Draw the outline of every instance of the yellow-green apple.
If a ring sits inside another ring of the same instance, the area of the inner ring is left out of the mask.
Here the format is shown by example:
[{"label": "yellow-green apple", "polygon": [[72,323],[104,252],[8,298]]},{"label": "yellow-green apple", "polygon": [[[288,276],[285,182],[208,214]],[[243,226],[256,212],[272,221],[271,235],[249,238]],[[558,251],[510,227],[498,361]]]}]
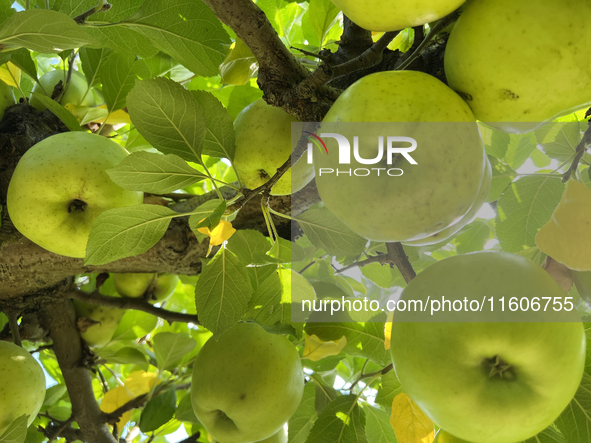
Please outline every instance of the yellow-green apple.
[{"label": "yellow-green apple", "polygon": [[94,95],[88,86],[86,79],[80,72],[73,70],[69,83],[66,85],[67,71],[57,69],[46,73],[39,78],[39,82],[34,85],[29,102],[33,106],[40,111],[44,111],[46,108],[36,96],[38,94],[51,97],[57,84],[62,80],[62,84],[66,89],[58,103],[65,105],[69,103],[82,106],[96,106],[96,100]]},{"label": "yellow-green apple", "polygon": [[121,296],[133,298],[138,298],[143,297],[148,288],[153,284],[151,300],[157,302],[161,302],[165,300],[173,294],[179,280],[178,276],[171,274],[139,273],[111,273],[116,290]]},{"label": "yellow-green apple", "polygon": [[0,120],[3,118],[6,108],[15,104],[16,103],[14,93],[11,87],[1,80],[0,81]]},{"label": "yellow-green apple", "polygon": [[425,24],[444,17],[462,5],[467,0],[403,0],[399,1],[385,0],[331,0],[335,5],[355,23],[365,29],[373,31],[394,31]]},{"label": "yellow-green apple", "polygon": [[[591,29],[585,20],[591,13],[591,3],[585,0],[570,0],[564,3],[551,0],[475,0],[468,3],[450,35],[445,54],[445,72],[450,87],[462,95],[472,109],[477,119],[497,128],[512,132],[525,132],[533,129],[541,123],[588,106],[591,102],[591,79],[588,74],[588,55],[591,50]],[[572,29],[581,30],[573,35]]]},{"label": "yellow-green apple", "polygon": [[29,352],[14,344],[4,341],[0,341],[0,436],[13,421],[23,415],[28,415],[28,425],[30,425],[36,417],[44,401],[46,389],[44,372],[38,362],[33,358]]},{"label": "yellow-green apple", "polygon": [[[432,420],[452,435],[474,443],[517,443],[532,437],[553,423],[573,398],[584,372],[586,348],[585,332],[578,313],[561,288],[543,269],[523,257],[503,252],[480,252],[455,256],[436,262],[415,277],[402,292],[401,298],[410,306],[413,302],[427,307],[427,312],[419,312],[420,308],[394,311],[391,335],[391,354],[396,373],[405,391]],[[448,300],[448,306],[443,314],[443,299]],[[439,311],[431,311],[439,301]]]},{"label": "yellow-green apple", "polygon": [[[75,307],[78,319],[78,324],[81,329],[80,335],[89,346],[94,347],[102,347],[108,344],[111,340],[126,310],[91,304],[78,300],[73,301]],[[82,317],[91,321],[81,321]]]},{"label": "yellow-green apple", "polygon": [[[269,105],[260,98],[243,109],[234,122],[235,132],[235,155],[233,163],[243,184],[250,189],[254,189],[264,184],[276,173],[277,169],[289,159],[292,149],[291,123],[299,121],[279,108]],[[314,176],[314,168],[302,158],[289,169],[271,189],[271,195],[287,195],[298,191],[311,181]]]},{"label": "yellow-green apple", "polygon": [[223,443],[251,443],[266,439],[277,433],[293,414],[299,405],[303,394],[304,382],[301,362],[297,350],[286,337],[267,333],[261,326],[251,323],[240,323],[220,335],[218,342],[212,338],[202,347],[195,360],[192,379],[191,394],[192,403],[196,416],[211,436]]},{"label": "yellow-green apple", "polygon": [[465,226],[473,221],[476,215],[486,201],[492,182],[492,168],[487,157],[483,180],[480,186],[479,192],[476,200],[468,212],[455,223],[443,230],[423,239],[402,243],[412,246],[421,246],[437,244],[438,243],[451,238]]},{"label": "yellow-green apple", "polygon": [[[389,71],[371,74],[357,81],[341,94],[326,115],[318,133],[327,146],[328,155],[314,151],[313,160],[316,171],[316,183],[321,198],[328,209],[357,234],[370,240],[391,242],[421,240],[447,228],[466,215],[476,200],[483,179],[486,156],[476,121],[468,106],[458,95],[436,78],[420,72],[406,71]],[[399,136],[405,141],[402,147],[390,146],[391,136]],[[338,142],[331,133],[344,138],[348,145]],[[358,150],[354,145],[358,136]]]},{"label": "yellow-green apple", "polygon": [[441,428],[437,433],[437,434],[433,443],[469,443],[450,434]]},{"label": "yellow-green apple", "polygon": [[7,196],[7,209],[14,226],[26,237],[43,248],[60,255],[84,258],[89,233],[93,222],[100,213],[109,209],[140,204],[143,202],[143,193],[124,189],[112,182],[105,171],[115,166],[128,156],[128,152],[118,144],[104,137],[84,132],[69,132],[55,135],[45,139],[30,148],[21,158],[10,181]]},{"label": "yellow-green apple", "polygon": [[288,436],[285,428],[284,426],[281,430],[272,436],[268,438],[256,443],[287,443],[288,441]]}]

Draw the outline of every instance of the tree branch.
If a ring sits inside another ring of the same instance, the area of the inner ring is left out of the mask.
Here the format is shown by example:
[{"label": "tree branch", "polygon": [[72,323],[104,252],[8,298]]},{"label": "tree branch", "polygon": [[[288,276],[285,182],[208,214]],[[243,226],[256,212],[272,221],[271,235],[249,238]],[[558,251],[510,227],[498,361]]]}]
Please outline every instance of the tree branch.
[{"label": "tree branch", "polygon": [[388,256],[393,264],[397,266],[407,284],[417,275],[414,269],[407,256],[401,243],[386,243],[387,250],[388,252]]},{"label": "tree branch", "polygon": [[64,296],[92,304],[122,309],[129,309],[142,311],[159,317],[171,323],[175,322],[179,322],[199,324],[198,315],[190,314],[169,311],[165,309],[156,307],[141,298],[112,297],[103,295],[98,292],[86,293],[81,291],[73,290],[65,293]]},{"label": "tree branch", "polygon": [[82,435],[84,441],[95,443],[116,443],[110,432],[109,428],[103,423],[103,414],[94,398],[91,373],[88,369],[82,366],[84,355],[79,332],[76,325],[76,314],[71,300],[56,300],[42,307],[41,314],[42,323],[49,331],[50,336],[53,340],[53,348],[65,381],[72,406],[72,415],[80,427]]},{"label": "tree branch", "polygon": [[[565,183],[569,181],[571,177],[578,169],[579,164],[585,153],[589,145],[591,145],[591,122],[589,122],[589,125],[582,138],[575,150],[575,156],[571,165],[568,170],[564,174],[562,179],[562,183]],[[586,114],[591,114],[588,110]]]}]

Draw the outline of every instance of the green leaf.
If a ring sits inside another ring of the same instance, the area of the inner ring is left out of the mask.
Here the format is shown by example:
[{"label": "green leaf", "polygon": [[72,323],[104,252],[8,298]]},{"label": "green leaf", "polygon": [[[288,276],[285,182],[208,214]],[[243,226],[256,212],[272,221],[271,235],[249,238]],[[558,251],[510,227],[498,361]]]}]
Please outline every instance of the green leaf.
[{"label": "green leaf", "polygon": [[542,149],[546,155],[561,162],[572,160],[582,136],[579,122],[577,120],[568,122],[554,122],[543,125],[535,131],[535,136]]},{"label": "green leaf", "polygon": [[[200,221],[194,226],[190,223],[191,229],[196,231],[200,228],[206,227],[212,230],[218,225],[227,207],[227,204],[225,200],[222,200],[217,207],[213,210],[209,216]],[[192,216],[193,221],[195,221],[197,217]]]},{"label": "green leaf", "polygon": [[312,428],[306,442],[313,443],[367,443],[367,438],[365,432],[365,416],[364,412],[357,403],[357,397],[353,394],[338,397],[322,410]]},{"label": "green leaf", "polygon": [[31,52],[23,48],[15,51],[10,51],[10,61],[16,65],[20,69],[32,78],[33,80],[38,81],[38,79],[35,64],[31,57]]},{"label": "green leaf", "polygon": [[[559,433],[555,428],[550,427],[533,437],[521,443],[567,443],[567,440],[565,440],[564,436]],[[574,442],[578,441],[583,442],[579,440],[571,440]],[[570,443],[570,439],[568,442]]]},{"label": "green leaf", "polygon": [[135,60],[135,57],[123,55],[116,53],[111,53],[99,69],[98,74],[103,85],[102,91],[108,108],[110,112],[126,107],[126,97],[133,87],[137,78],[147,78],[151,75],[149,69],[143,60]]},{"label": "green leaf", "polygon": [[505,154],[506,153],[511,139],[509,134],[505,132],[492,128],[483,124],[479,124],[479,128],[481,132],[486,151],[488,155],[498,159],[504,158]]},{"label": "green leaf", "polygon": [[316,395],[314,383],[307,383],[304,388],[304,391],[301,402],[296,411],[289,420],[288,429],[288,441],[291,443],[305,443],[313,425],[318,416],[315,407],[315,399]]},{"label": "green leaf", "polygon": [[175,419],[184,422],[195,423],[199,423],[199,422],[194,412],[191,401],[191,396],[189,391],[180,401],[175,413]]},{"label": "green leaf", "polygon": [[146,0],[138,12],[123,22],[126,28],[137,30],[149,38],[156,48],[172,56],[187,68],[199,76],[210,76],[218,74],[218,67],[224,59],[226,52],[224,45],[230,45],[230,40],[221,23],[210,9],[202,2],[196,2],[192,0]]},{"label": "green leaf", "polygon": [[397,286],[405,286],[404,280],[398,269],[390,267],[388,264],[384,265],[377,263],[372,263],[362,267],[361,270],[362,275],[369,279],[378,286],[385,289]]},{"label": "green leaf", "polygon": [[118,208],[105,211],[96,218],[91,229],[86,251],[85,265],[102,265],[123,258],[138,255],[147,251],[159,241],[166,231],[172,218],[179,216],[176,212],[159,205],[142,204],[140,205]]},{"label": "green leaf", "polygon": [[162,78],[138,81],[129,93],[127,99],[128,109],[133,123],[150,144],[165,154],[175,154],[187,161],[201,163],[201,150],[206,131],[206,118],[203,110],[193,95],[179,84],[171,80]]},{"label": "green leaf", "polygon": [[107,59],[112,52],[109,48],[104,48],[94,49],[90,48],[80,48],[79,55],[84,73],[89,85],[94,86],[99,83],[101,70]]},{"label": "green leaf", "polygon": [[332,322],[314,322],[311,317],[305,328],[306,333],[310,335],[316,334],[321,340],[327,341],[332,340],[336,341],[345,336],[347,339],[347,345],[342,351],[350,355],[368,358],[377,364],[383,366],[388,365],[391,361],[390,353],[384,347],[385,340],[384,335],[384,324],[386,321],[386,315],[380,312],[380,318],[375,318],[368,322],[362,323],[358,323],[352,322],[348,316],[342,314],[338,316],[334,315],[335,320],[341,320]]},{"label": "green leaf", "polygon": [[397,441],[392,425],[390,423],[390,418],[388,414],[380,408],[376,408],[369,405],[363,409],[366,413],[366,434],[369,442],[376,443],[396,443]]},{"label": "green leaf", "polygon": [[243,265],[233,253],[222,247],[214,257],[203,269],[195,287],[197,312],[199,316],[200,323],[214,334],[214,337],[219,337],[222,333],[240,320],[246,312],[249,301],[252,295],[252,290],[249,277]]},{"label": "green leaf", "polygon": [[204,111],[207,125],[207,131],[203,143],[203,154],[220,158],[226,158],[233,161],[235,152],[235,135],[232,117],[215,96],[205,91],[190,91],[193,95]]},{"label": "green leaf", "polygon": [[492,175],[491,186],[486,201],[491,202],[498,200],[498,199],[506,189],[510,185],[517,175],[517,173],[511,169],[508,165],[489,155],[488,158],[491,163],[492,169]]},{"label": "green leaf", "polygon": [[[275,243],[266,255],[278,263],[288,263],[297,262],[305,258],[305,251],[297,244],[285,239],[278,237]],[[267,262],[265,259],[263,263]]]},{"label": "green leaf", "polygon": [[57,403],[67,392],[67,388],[65,384],[60,383],[50,387],[46,391],[45,397],[43,403],[44,406],[49,406]]},{"label": "green leaf", "polygon": [[[303,18],[302,19],[302,26],[305,36],[311,45],[318,47],[321,47],[324,43],[327,34],[331,27],[335,24],[337,16],[340,11],[330,0],[310,0],[308,9]],[[307,28],[306,24],[309,24],[312,32],[306,32]]]},{"label": "green leaf", "polygon": [[139,424],[139,428],[143,433],[154,431],[162,426],[172,419],[173,416],[176,409],[176,393],[175,389],[169,389],[154,397],[148,401],[141,414]]},{"label": "green leaf", "polygon": [[568,443],[581,443],[591,441],[591,375],[584,373],[581,383],[573,399],[558,418],[555,422],[556,425],[563,435]]},{"label": "green leaf", "polygon": [[141,311],[127,310],[123,316],[112,338],[112,341],[119,340],[134,340],[140,337],[142,337],[153,331],[158,322],[158,317]]},{"label": "green leaf", "polygon": [[375,401],[382,406],[386,408],[391,408],[394,399],[399,393],[404,392],[394,370],[392,370],[381,376],[381,385],[378,389],[378,392]]},{"label": "green leaf", "polygon": [[257,262],[260,257],[267,257],[266,252],[270,246],[270,240],[258,231],[250,230],[237,230],[228,241],[227,248],[235,254],[244,265],[248,267],[246,269],[250,277],[252,285],[255,290],[260,287],[262,283],[274,273],[278,266],[274,264],[264,266],[249,266]]},{"label": "green leaf", "polygon": [[22,443],[25,441],[27,434],[27,429],[28,415],[22,415],[12,421],[6,430],[0,435],[0,443]]},{"label": "green leaf", "polygon": [[484,222],[479,220],[475,220],[461,231],[459,235],[457,235],[453,241],[456,246],[456,250],[460,254],[471,252],[482,251],[486,242],[490,239],[491,235],[489,226]]},{"label": "green leaf", "polygon": [[535,246],[535,236],[540,228],[550,219],[553,211],[558,204],[564,190],[564,186],[559,178],[548,177],[526,176],[511,184],[498,200],[496,223],[496,235],[504,251],[511,252],[518,252],[528,247]]},{"label": "green leaf", "polygon": [[219,67],[222,83],[232,85],[243,85],[247,83],[254,74],[258,68],[257,61],[250,49],[241,39],[237,38],[223,62]]},{"label": "green leaf", "polygon": [[78,48],[86,45],[98,43],[70,18],[65,14],[51,10],[31,9],[13,15],[5,22],[0,30],[0,44],[21,46],[42,53],[55,53],[66,50]]},{"label": "green leaf", "polygon": [[533,133],[527,133],[525,134],[510,134],[510,142],[503,158],[506,163],[513,169],[517,169],[522,166],[536,148],[537,143]]},{"label": "green leaf", "polygon": [[122,364],[132,364],[137,366],[147,371],[148,369],[148,364],[147,360],[146,355],[139,350],[131,346],[127,346],[120,349],[113,355],[108,357],[107,359],[109,363]]},{"label": "green leaf", "polygon": [[113,182],[128,190],[141,191],[157,194],[169,193],[182,188],[187,187],[208,177],[190,166],[181,158],[173,154],[163,155],[143,151],[139,151],[127,157],[114,168],[106,171]]},{"label": "green leaf", "polygon": [[340,395],[333,387],[328,384],[317,374],[313,374],[310,379],[314,382],[315,392],[315,409],[318,414],[329,404]]},{"label": "green leaf", "polygon": [[184,334],[168,332],[163,332],[156,334],[153,338],[153,348],[158,364],[158,368],[161,370],[169,370],[177,366],[188,353],[193,350],[197,343],[194,339]]},{"label": "green leaf", "polygon": [[84,131],[80,124],[74,115],[70,111],[60,104],[49,97],[39,93],[35,93],[35,97],[39,99],[42,103],[48,109],[53,113],[67,126],[70,131]]},{"label": "green leaf", "polygon": [[299,224],[314,246],[324,250],[331,255],[340,256],[355,256],[361,254],[365,249],[367,240],[354,233],[326,208],[321,208],[317,209],[310,209],[295,219]]}]

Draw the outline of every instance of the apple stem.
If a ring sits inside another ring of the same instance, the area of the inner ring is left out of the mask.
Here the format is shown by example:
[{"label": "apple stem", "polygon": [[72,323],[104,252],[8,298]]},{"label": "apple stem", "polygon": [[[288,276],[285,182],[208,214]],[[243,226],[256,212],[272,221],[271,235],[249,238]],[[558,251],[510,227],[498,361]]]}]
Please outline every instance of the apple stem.
[{"label": "apple stem", "polygon": [[13,339],[14,344],[22,348],[22,345],[19,328],[18,319],[18,314],[13,311],[5,311],[9,321],[10,328]]},{"label": "apple stem", "polygon": [[83,212],[85,209],[87,205],[85,202],[77,199],[74,199],[70,204],[68,208],[68,213],[77,212]]}]

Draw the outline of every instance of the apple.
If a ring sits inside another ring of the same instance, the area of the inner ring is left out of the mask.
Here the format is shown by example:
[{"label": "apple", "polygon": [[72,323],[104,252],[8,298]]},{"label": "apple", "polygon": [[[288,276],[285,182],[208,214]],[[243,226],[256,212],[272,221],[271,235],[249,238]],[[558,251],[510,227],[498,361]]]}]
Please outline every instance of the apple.
[{"label": "apple", "polygon": [[467,0],[404,0],[400,1],[384,0],[371,0],[367,1],[351,0],[331,0],[337,8],[341,9],[345,15],[362,28],[373,31],[394,31],[429,23],[448,15],[462,5]]},{"label": "apple", "polygon": [[[98,348],[103,347],[109,343],[118,327],[121,319],[127,310],[91,304],[78,300],[73,301],[79,323],[79,327],[83,326],[80,335],[89,346]],[[81,325],[80,318],[86,318],[92,321],[87,324]]]},{"label": "apple", "polygon": [[406,245],[413,246],[423,246],[436,244],[451,238],[465,226],[473,221],[479,211],[485,203],[489,193],[492,181],[492,168],[487,157],[483,180],[480,186],[479,192],[476,200],[468,212],[455,223],[443,230],[423,239],[403,243]]},{"label": "apple", "polygon": [[[525,132],[533,129],[544,122],[588,106],[591,102],[591,81],[587,70],[588,54],[591,50],[591,29],[585,21],[591,13],[591,3],[585,0],[575,0],[563,3],[550,0],[475,0],[468,3],[450,35],[445,54],[445,71],[449,86],[464,97],[478,119],[492,126],[511,132]],[[575,35],[572,29],[582,30]]]},{"label": "apple", "polygon": [[[352,230],[361,236],[373,241],[410,241],[424,239],[453,225],[473,207],[483,180],[486,156],[478,128],[472,112],[462,99],[444,84],[430,75],[411,71],[388,71],[368,75],[357,81],[341,94],[327,114],[317,134],[336,133],[346,136],[353,148],[353,136],[359,136],[359,154],[362,159],[378,159],[378,136],[393,135],[415,138],[417,145],[410,158],[418,163],[412,164],[400,154],[394,154],[392,164],[386,164],[386,155],[376,164],[364,164],[351,157],[349,164],[340,164],[340,155],[334,138],[324,137],[329,155],[314,150],[313,156],[318,192],[326,207]],[[369,175],[359,176],[346,171],[368,171]],[[325,171],[345,171],[338,174]],[[366,122],[387,122],[370,124]],[[392,171],[392,177],[386,171]]]},{"label": "apple", "polygon": [[577,271],[571,270],[573,281],[580,296],[587,304],[591,304],[591,271]]},{"label": "apple", "polygon": [[14,93],[11,87],[1,80],[0,81],[0,120],[3,118],[6,108],[15,104],[16,102],[15,98]]},{"label": "apple", "polygon": [[[276,173],[277,169],[289,159],[292,149],[291,123],[299,121],[278,107],[268,105],[264,100],[259,99],[242,110],[234,122],[235,132],[235,156],[233,160],[234,166],[245,188],[254,189],[264,184]],[[301,189],[314,178],[314,168],[302,158],[289,169],[271,189],[271,195],[288,195]]]},{"label": "apple", "polygon": [[267,333],[261,326],[251,323],[239,323],[220,335],[218,342],[212,338],[202,347],[194,362],[191,392],[191,399],[196,416],[213,438],[225,443],[251,443],[266,439],[277,433],[295,412],[302,398],[304,385],[303,370],[297,350],[284,336]]},{"label": "apple", "polygon": [[437,434],[433,443],[470,443],[456,437],[448,433],[445,430],[441,429],[437,432]]},{"label": "apple", "polygon": [[157,302],[162,302],[173,294],[179,280],[178,276],[171,274],[163,274],[159,275],[154,273],[112,273],[111,275],[114,281],[115,288],[120,295],[124,297],[137,298],[143,297],[146,291],[155,279],[151,300]]},{"label": "apple", "polygon": [[285,428],[284,426],[281,430],[272,436],[268,438],[256,443],[287,443],[288,441],[288,436]]},{"label": "apple", "polygon": [[[474,307],[467,313],[461,307],[457,311],[432,316],[429,312],[417,312],[413,309],[394,311],[391,335],[391,354],[396,373],[404,390],[433,421],[455,437],[475,443],[517,443],[532,437],[553,423],[573,398],[582,378],[585,363],[586,343],[584,328],[575,309],[554,311],[557,299],[562,304],[566,295],[555,281],[541,268],[523,257],[503,252],[481,252],[451,257],[434,263],[412,280],[402,292],[401,300],[446,300],[484,303],[483,312]],[[512,310],[509,305],[511,297],[516,297],[522,309]],[[527,303],[535,301],[539,297],[538,309],[527,309]],[[550,302],[548,309],[542,297],[549,297]],[[490,303],[494,303],[494,311],[490,312]],[[502,311],[501,297],[505,303]]]},{"label": "apple", "polygon": [[22,156],[12,176],[7,192],[7,209],[14,226],[26,237],[43,248],[60,255],[81,258],[85,256],[86,245],[92,223],[100,213],[109,209],[139,204],[143,203],[143,193],[124,189],[112,182],[105,171],[120,163],[129,154],[124,148],[109,139],[93,134],[81,132],[69,132],[54,135],[43,140],[32,147]]},{"label": "apple", "polygon": [[[74,70],[64,93],[59,101],[60,104],[64,105],[69,103],[82,106],[96,106],[96,100],[94,94],[90,91],[85,77],[79,72]],[[33,106],[40,111],[44,111],[46,108],[34,94],[39,94],[51,97],[56,86],[61,80],[64,86],[66,83],[67,71],[57,69],[46,73],[39,78],[39,82],[34,85],[29,102]]]},{"label": "apple", "polygon": [[44,401],[46,389],[44,372],[39,364],[28,351],[12,343],[0,340],[0,436],[14,420],[23,415],[28,415],[28,427],[34,421]]}]

